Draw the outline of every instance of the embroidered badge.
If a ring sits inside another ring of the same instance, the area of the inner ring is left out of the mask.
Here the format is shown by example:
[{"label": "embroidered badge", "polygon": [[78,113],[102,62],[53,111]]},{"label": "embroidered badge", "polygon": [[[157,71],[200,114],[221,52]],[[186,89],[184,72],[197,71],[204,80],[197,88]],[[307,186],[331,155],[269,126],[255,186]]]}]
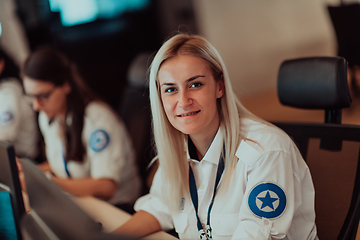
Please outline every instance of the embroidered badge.
[{"label": "embroidered badge", "polygon": [[110,139],[108,134],[106,131],[99,129],[100,130],[96,130],[91,134],[89,144],[92,150],[96,152],[100,152],[101,151],[107,147],[110,141]]},{"label": "embroidered badge", "polygon": [[249,208],[253,214],[261,218],[263,217],[266,218],[271,219],[279,217],[284,211],[286,207],[286,201],[287,201],[285,193],[282,188],[275,184],[267,182],[268,183],[261,183],[253,187],[253,188],[250,192],[248,199],[248,204]]},{"label": "embroidered badge", "polygon": [[3,111],[5,112],[0,113],[0,124],[5,125],[11,123],[14,118],[12,113],[8,111]]}]

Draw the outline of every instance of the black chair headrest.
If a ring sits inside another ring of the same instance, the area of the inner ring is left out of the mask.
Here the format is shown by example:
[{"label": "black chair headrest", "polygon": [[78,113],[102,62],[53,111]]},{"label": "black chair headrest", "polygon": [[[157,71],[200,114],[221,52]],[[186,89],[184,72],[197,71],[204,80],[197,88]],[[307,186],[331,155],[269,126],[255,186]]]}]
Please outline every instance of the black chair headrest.
[{"label": "black chair headrest", "polygon": [[347,79],[347,63],[345,59],[340,57],[312,57],[308,58],[303,58],[287,60],[282,63],[279,70],[278,79],[278,94],[280,102],[284,105],[300,108],[311,109],[339,109],[349,107],[351,102]]}]

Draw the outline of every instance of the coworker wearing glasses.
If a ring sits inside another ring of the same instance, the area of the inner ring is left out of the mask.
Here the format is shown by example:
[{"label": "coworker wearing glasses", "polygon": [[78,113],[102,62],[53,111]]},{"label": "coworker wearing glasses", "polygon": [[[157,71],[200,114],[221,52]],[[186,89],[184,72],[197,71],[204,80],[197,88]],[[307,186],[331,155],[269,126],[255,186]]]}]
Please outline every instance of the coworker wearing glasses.
[{"label": "coworker wearing glasses", "polygon": [[84,83],[76,72],[74,67],[64,55],[54,49],[44,48],[33,52],[24,63],[22,73],[24,88],[27,96],[31,102],[35,111],[39,111],[39,126],[45,142],[47,161],[39,165],[39,168],[64,190],[76,196],[93,196],[107,200],[111,203],[131,213],[134,201],[139,197],[141,184],[135,163],[135,157],[131,141],[123,123],[111,108],[95,96]]},{"label": "coworker wearing glasses", "polygon": [[10,142],[14,147],[16,156],[21,158],[24,157],[34,159],[38,157],[39,147],[38,148],[39,138],[39,132],[36,120],[36,115],[26,100],[23,93],[23,88],[19,76],[19,70],[17,66],[5,51],[0,48],[0,141]]},{"label": "coworker wearing glasses", "polygon": [[219,54],[213,46],[200,36],[183,34],[178,34],[164,43],[157,53],[151,65],[149,82],[153,129],[159,162],[159,168],[156,173],[149,194],[138,199],[135,205],[136,212],[130,220],[113,232],[140,237],[161,230],[175,229],[181,239],[221,239],[266,240],[270,239],[301,240],[317,240],[314,205],[314,188],[309,170],[292,140],[280,129],[248,112],[241,104],[233,91],[227,70]]}]

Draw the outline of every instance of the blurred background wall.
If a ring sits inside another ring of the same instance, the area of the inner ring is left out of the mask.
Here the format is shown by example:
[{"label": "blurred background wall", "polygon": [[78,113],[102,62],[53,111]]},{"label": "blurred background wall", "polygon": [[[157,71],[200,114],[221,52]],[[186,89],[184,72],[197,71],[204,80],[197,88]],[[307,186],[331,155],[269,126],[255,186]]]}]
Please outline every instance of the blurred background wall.
[{"label": "blurred background wall", "polygon": [[276,87],[276,80],[278,68],[284,59],[307,56],[322,55],[336,55],[336,41],[331,21],[326,8],[328,1],[314,1],[310,0],[292,1],[275,0],[271,1],[236,1],[200,0],[194,2],[200,33],[208,38],[223,56],[235,88],[240,95],[244,96],[249,95]]},{"label": "blurred background wall", "polygon": [[27,37],[25,34],[23,26],[18,17],[16,13],[16,3],[12,0],[2,0],[0,3],[0,25],[1,23],[0,45],[7,50],[8,54],[12,56],[15,61],[19,64],[23,61],[29,52],[29,49]]},{"label": "blurred background wall", "polygon": [[[62,1],[36,0],[0,0],[0,21],[2,25],[2,33],[0,43],[21,63],[29,51],[43,45],[52,45],[68,53],[81,67],[82,72],[90,86],[100,93],[112,106],[116,106],[121,89],[126,83],[126,72],[131,62],[138,53],[146,51],[155,52],[168,35],[178,30],[200,34],[209,40],[218,50],[226,63],[237,94],[241,97],[253,96],[269,90],[275,91],[277,72],[281,62],[286,59],[305,56],[336,56],[337,48],[336,38],[327,9],[327,5],[338,5],[341,1],[329,0],[304,0],[300,1],[268,0],[155,0],[145,1],[146,6],[138,11],[129,11],[100,19],[94,18],[92,22],[69,26],[63,26],[61,12],[50,11],[50,4]],[[81,5],[91,0],[61,0],[65,2],[77,2],[76,8],[80,13]],[[112,4],[111,0],[98,0]],[[141,1],[131,0],[140,4]],[[112,5],[115,10],[118,5]]]}]

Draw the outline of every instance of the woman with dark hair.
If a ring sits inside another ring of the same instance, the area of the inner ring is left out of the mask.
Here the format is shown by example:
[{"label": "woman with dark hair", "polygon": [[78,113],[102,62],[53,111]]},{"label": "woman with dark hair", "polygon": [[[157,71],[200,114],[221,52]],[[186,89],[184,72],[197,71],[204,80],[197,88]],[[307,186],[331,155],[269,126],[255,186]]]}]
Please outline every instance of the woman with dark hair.
[{"label": "woman with dark hair", "polygon": [[38,156],[38,141],[39,133],[35,113],[24,97],[23,90],[19,76],[19,70],[17,66],[4,50],[0,48],[0,141],[6,141],[11,143],[14,147],[16,156],[21,158],[24,157],[34,159]]},{"label": "woman with dark hair", "polygon": [[109,202],[129,211],[128,208],[139,196],[141,185],[135,162],[134,154],[130,139],[123,123],[107,104],[99,100],[76,73],[75,68],[64,55],[54,49],[44,48],[36,51],[29,56],[23,66],[22,75],[25,92],[32,104],[35,111],[39,111],[39,125],[45,141],[47,162],[40,164],[39,168],[45,172],[53,174],[46,174],[64,190],[77,196],[93,196],[108,200]]}]

